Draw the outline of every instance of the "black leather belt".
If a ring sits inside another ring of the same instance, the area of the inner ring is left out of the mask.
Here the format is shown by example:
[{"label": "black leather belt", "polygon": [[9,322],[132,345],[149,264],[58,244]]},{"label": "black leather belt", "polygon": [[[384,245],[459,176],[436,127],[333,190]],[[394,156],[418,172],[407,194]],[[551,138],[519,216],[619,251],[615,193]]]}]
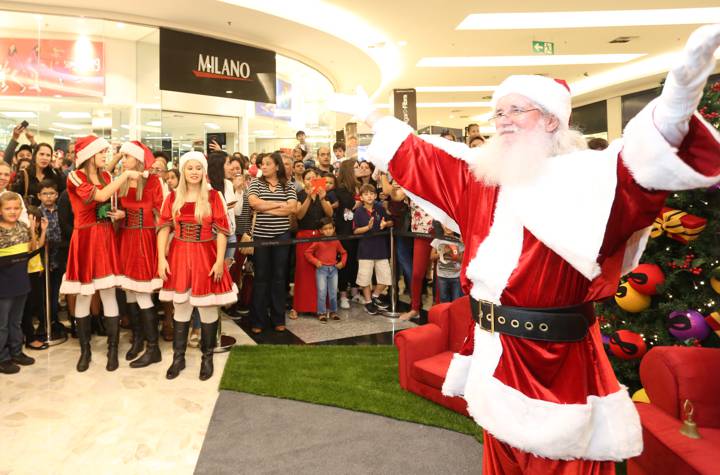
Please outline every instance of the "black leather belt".
[{"label": "black leather belt", "polygon": [[588,329],[595,321],[592,303],[587,303],[569,307],[547,308],[530,308],[496,305],[487,301],[470,298],[471,312],[475,321],[486,331],[502,333],[517,337],[543,341],[564,342],[580,341],[587,335]]}]

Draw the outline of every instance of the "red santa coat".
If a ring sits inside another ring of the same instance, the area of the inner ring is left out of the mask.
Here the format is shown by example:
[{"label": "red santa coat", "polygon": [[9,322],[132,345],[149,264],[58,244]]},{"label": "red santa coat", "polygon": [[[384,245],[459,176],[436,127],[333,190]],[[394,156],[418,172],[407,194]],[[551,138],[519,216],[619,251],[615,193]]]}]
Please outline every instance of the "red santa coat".
[{"label": "red santa coat", "polygon": [[[720,134],[698,116],[692,119],[689,133],[678,151],[668,144],[652,123],[653,102],[626,127],[624,139],[613,142],[606,151],[582,151],[550,158],[540,174],[530,183],[519,186],[487,186],[472,173],[473,148],[433,137],[415,137],[408,126],[388,116],[374,124],[375,136],[369,152],[375,164],[388,170],[411,197],[435,218],[461,233],[466,247],[461,276],[464,290],[476,298],[506,305],[535,308],[577,305],[614,294],[619,276],[636,266],[645,246],[652,223],[669,191],[708,186],[720,180]],[[526,452],[552,459],[623,460],[642,452],[641,423],[625,388],[619,385],[603,349],[597,322],[583,341],[570,343],[543,342],[486,332],[476,325],[463,354],[455,354],[442,389],[447,396],[464,396],[473,419],[496,438]]]}]

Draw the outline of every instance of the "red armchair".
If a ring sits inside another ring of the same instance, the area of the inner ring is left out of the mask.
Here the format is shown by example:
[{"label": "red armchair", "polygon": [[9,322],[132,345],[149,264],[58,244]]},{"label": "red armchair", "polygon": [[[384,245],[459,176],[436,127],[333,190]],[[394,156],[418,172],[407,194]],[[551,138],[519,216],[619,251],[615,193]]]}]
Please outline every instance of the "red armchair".
[{"label": "red armchair", "polygon": [[401,387],[407,390],[462,414],[468,415],[465,401],[458,397],[447,397],[442,395],[441,388],[453,354],[459,350],[468,333],[471,318],[468,297],[463,297],[449,304],[447,303],[435,305],[430,310],[427,324],[400,332],[394,337],[399,354],[399,378]]},{"label": "red armchair", "polygon": [[[720,474],[720,404],[717,399],[720,392],[720,348],[672,347],[655,347],[645,355],[640,366],[640,378],[650,400],[650,404],[636,403],[643,429],[644,449],[641,455],[629,460],[627,466],[629,475],[651,474],[671,474],[675,475],[698,474]],[[691,439],[679,433],[682,423],[682,405],[687,398],[694,406],[693,418],[696,422],[701,439]]]}]

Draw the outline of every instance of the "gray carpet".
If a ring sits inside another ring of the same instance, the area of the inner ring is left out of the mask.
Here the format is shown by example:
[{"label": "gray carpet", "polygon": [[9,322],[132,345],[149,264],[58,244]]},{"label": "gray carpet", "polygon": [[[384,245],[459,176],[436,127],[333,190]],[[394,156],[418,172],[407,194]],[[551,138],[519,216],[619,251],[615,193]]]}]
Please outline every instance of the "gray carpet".
[{"label": "gray carpet", "polygon": [[286,326],[290,331],[307,344],[353,337],[388,332],[393,330],[393,321],[395,331],[417,326],[411,322],[388,318],[381,315],[370,315],[364,311],[362,305],[353,303],[350,310],[339,310],[338,315],[341,319],[337,321],[331,320],[326,323],[320,322],[317,318],[308,316],[301,316],[296,320],[286,319]]},{"label": "gray carpet", "polygon": [[477,474],[481,473],[482,445],[472,437],[450,431],[332,407],[221,390],[196,467],[195,474],[266,474],[270,473],[315,474]]}]

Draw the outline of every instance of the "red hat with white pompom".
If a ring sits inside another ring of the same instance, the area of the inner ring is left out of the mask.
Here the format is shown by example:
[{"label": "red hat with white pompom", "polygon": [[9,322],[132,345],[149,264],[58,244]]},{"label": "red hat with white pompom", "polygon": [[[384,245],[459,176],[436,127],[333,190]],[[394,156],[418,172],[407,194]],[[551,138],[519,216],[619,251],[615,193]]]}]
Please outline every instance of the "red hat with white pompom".
[{"label": "red hat with white pompom", "polygon": [[77,139],[75,146],[76,159],[75,164],[76,168],[80,168],[82,164],[95,155],[109,148],[110,147],[110,143],[102,137],[98,137],[93,135],[88,136]]},{"label": "red hat with white pompom", "polygon": [[566,128],[569,124],[569,120],[571,112],[571,96],[569,87],[564,80],[550,78],[538,75],[514,75],[508,77],[498,86],[493,95],[491,103],[494,109],[501,98],[510,94],[517,94],[527,98],[548,112],[556,116]]},{"label": "red hat with white pompom", "polygon": [[139,141],[124,142],[120,149],[120,152],[131,156],[138,160],[144,164],[144,169],[146,170],[150,169],[154,161],[154,156],[151,150],[145,145]]}]

